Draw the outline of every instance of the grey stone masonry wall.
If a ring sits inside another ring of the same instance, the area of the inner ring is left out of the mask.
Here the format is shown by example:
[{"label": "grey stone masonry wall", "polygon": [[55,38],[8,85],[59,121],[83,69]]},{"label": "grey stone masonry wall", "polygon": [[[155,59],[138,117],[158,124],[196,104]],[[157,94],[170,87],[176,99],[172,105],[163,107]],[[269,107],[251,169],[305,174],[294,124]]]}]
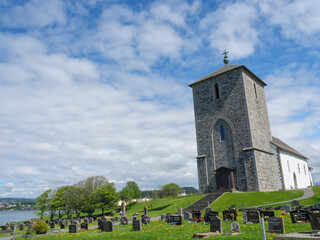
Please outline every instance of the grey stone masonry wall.
[{"label": "grey stone masonry wall", "polygon": [[[276,159],[273,155],[270,147],[271,135],[270,127],[263,86],[263,82],[253,75],[245,67],[233,65],[234,66],[219,69],[219,75],[211,75],[206,79],[192,84],[193,94],[198,156],[207,156],[204,158],[198,158],[198,168],[199,188],[201,193],[210,192],[217,190],[215,170],[221,167],[225,167],[233,169],[235,181],[235,188],[241,191],[260,191],[275,190],[279,189],[279,170]],[[219,127],[222,123],[225,128],[225,141],[221,141]],[[219,97],[217,97],[215,87],[217,83],[219,91]]]}]

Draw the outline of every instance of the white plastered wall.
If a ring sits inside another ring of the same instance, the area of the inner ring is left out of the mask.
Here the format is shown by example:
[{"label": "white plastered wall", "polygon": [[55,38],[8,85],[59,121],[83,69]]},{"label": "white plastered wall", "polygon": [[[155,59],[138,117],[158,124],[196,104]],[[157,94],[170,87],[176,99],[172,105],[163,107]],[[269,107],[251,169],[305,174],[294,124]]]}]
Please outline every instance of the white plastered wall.
[{"label": "white plastered wall", "polygon": [[283,173],[283,177],[284,187],[286,189],[295,189],[294,174],[295,173],[296,178],[297,188],[305,188],[309,186],[313,185],[312,180],[310,176],[309,169],[308,165],[307,160],[287,152],[283,151],[280,148],[280,161]]}]

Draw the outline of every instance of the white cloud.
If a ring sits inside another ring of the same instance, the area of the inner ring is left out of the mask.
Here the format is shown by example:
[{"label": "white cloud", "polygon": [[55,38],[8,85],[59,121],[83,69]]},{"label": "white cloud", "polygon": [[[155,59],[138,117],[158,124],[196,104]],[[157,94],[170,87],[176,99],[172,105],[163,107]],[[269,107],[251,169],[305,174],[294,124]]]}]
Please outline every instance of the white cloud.
[{"label": "white cloud", "polygon": [[40,28],[48,26],[52,26],[56,24],[63,24],[66,22],[66,18],[64,10],[64,4],[62,1],[58,0],[45,1],[39,0],[32,0],[34,1],[24,2],[22,5],[18,5],[7,8],[3,8],[0,12],[0,26],[2,25],[7,27],[20,28],[24,28],[28,27],[35,28]]},{"label": "white cloud", "polygon": [[226,49],[232,53],[232,58],[237,59],[246,57],[250,55],[254,52],[256,46],[259,42],[258,35],[259,37],[259,32],[254,25],[258,18],[258,14],[255,8],[249,4],[236,2],[236,3],[222,5],[215,11],[207,14],[205,18],[201,21],[200,26],[204,32],[203,36],[208,40],[211,48],[217,50],[222,53]]}]

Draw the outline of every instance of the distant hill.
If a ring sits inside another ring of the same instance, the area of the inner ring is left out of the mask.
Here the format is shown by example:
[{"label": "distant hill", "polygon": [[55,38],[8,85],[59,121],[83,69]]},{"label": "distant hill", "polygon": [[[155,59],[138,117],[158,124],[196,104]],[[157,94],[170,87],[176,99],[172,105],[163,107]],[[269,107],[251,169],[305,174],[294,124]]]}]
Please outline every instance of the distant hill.
[{"label": "distant hill", "polygon": [[35,199],[29,198],[12,198],[8,197],[6,198],[0,198],[0,202],[12,203],[13,202],[35,202]]}]

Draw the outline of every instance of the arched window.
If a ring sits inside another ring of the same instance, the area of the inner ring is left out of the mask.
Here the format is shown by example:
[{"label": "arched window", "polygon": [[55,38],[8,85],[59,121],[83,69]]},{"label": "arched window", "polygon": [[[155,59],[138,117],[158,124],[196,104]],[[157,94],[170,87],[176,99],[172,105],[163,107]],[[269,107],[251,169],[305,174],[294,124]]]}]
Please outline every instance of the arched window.
[{"label": "arched window", "polygon": [[254,86],[255,96],[257,99],[257,94],[256,85],[254,82]]},{"label": "arched window", "polygon": [[220,132],[220,141],[225,141],[225,136],[224,125],[222,124],[221,123],[219,128]]},{"label": "arched window", "polygon": [[215,85],[215,95],[216,99],[219,99],[220,95],[219,94],[219,88],[217,82]]}]

